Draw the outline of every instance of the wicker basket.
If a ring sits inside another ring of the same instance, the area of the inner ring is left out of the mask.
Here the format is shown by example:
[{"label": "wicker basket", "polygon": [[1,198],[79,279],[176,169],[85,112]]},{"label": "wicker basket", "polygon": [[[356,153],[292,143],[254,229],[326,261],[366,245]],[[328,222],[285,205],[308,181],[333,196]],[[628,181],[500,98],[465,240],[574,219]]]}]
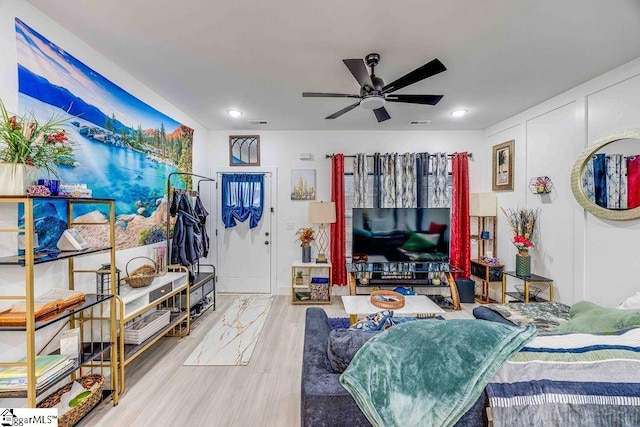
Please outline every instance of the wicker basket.
[{"label": "wicker basket", "polygon": [[[58,417],[58,427],[70,427],[76,424],[94,407],[99,403],[102,397],[102,391],[105,379],[102,375],[96,374],[91,374],[75,380],[88,390],[96,383],[99,385],[91,391],[90,395],[79,404],[62,415]],[[59,403],[62,395],[71,390],[73,383],[69,383],[46,398],[37,405],[38,408],[53,408]]]},{"label": "wicker basket", "polygon": [[393,291],[385,290],[371,291],[370,300],[374,306],[385,309],[398,309],[404,307],[405,303],[405,299],[403,295],[399,293]]},{"label": "wicker basket", "polygon": [[[145,287],[151,284],[153,280],[157,275],[157,267],[155,262],[150,258],[142,256],[132,258],[132,259],[127,262],[125,269],[127,276],[123,279],[131,288],[138,288]],[[145,264],[137,268],[130,273],[129,274],[128,267],[132,260],[143,258],[151,261],[152,265]]]}]

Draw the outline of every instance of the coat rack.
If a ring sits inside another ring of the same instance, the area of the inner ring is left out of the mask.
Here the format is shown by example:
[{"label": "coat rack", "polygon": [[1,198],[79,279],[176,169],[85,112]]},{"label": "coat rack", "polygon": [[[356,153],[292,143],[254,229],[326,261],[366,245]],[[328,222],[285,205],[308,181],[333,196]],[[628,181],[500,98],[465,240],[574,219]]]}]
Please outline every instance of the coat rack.
[{"label": "coat rack", "polygon": [[[200,178],[197,183],[197,194],[200,194],[200,184],[203,182],[215,182],[215,179],[209,177],[188,172],[173,172],[168,175],[167,180],[167,197],[170,197],[174,191],[181,190],[179,189],[172,188],[171,184],[171,180],[172,176],[177,175],[196,177]],[[169,206],[167,207],[166,228],[166,236],[167,254],[168,260],[171,260],[171,241],[170,237],[171,225],[171,218]],[[199,275],[201,263],[198,260],[197,267],[197,272]],[[214,268],[215,269],[214,265],[207,264]],[[169,199],[167,203],[170,203]]]}]

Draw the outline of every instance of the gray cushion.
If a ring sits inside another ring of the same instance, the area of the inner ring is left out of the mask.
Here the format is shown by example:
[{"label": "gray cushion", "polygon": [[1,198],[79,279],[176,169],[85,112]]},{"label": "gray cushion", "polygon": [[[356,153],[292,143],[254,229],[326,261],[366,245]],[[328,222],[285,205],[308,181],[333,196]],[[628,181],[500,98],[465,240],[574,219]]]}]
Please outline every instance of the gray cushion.
[{"label": "gray cushion", "polygon": [[329,361],[335,373],[342,373],[346,369],[358,350],[371,338],[382,332],[380,331],[339,330],[332,330],[329,335],[328,347],[327,350]]}]

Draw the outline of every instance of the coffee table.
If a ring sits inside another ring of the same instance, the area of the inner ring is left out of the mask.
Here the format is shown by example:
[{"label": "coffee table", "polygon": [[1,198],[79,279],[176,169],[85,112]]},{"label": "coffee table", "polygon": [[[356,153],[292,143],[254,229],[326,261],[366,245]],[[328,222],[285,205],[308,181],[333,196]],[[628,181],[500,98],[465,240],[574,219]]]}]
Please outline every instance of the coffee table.
[{"label": "coffee table", "polygon": [[[425,295],[405,295],[405,305],[399,309],[393,309],[394,316],[401,317],[433,317],[444,314],[444,310],[432,301]],[[374,305],[370,301],[370,295],[352,295],[348,296],[341,296],[346,313],[350,315],[350,324],[354,324],[359,317],[363,317],[369,314],[384,310]]]}]

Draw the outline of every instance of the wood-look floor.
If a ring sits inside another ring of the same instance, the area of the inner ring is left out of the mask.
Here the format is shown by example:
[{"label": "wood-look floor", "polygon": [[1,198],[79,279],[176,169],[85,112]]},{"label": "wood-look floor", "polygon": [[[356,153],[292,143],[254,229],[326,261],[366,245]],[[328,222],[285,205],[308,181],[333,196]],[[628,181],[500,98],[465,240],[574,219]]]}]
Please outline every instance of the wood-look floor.
[{"label": "wood-look floor", "polygon": [[[184,338],[164,338],[126,367],[126,390],[120,397],[120,404],[114,407],[111,402],[103,402],[82,421],[81,426],[99,426],[208,427],[221,426],[256,427],[260,426],[293,427],[300,425],[300,384],[305,315],[306,305],[291,306],[289,296],[280,295],[276,297],[249,364],[245,366],[182,366],[183,363],[236,297],[232,295],[218,295],[217,309],[197,320],[190,335]],[[330,317],[346,317],[340,297],[336,297],[332,305],[321,305]],[[447,311],[446,318],[469,318],[474,304],[463,304],[463,311]]]}]

